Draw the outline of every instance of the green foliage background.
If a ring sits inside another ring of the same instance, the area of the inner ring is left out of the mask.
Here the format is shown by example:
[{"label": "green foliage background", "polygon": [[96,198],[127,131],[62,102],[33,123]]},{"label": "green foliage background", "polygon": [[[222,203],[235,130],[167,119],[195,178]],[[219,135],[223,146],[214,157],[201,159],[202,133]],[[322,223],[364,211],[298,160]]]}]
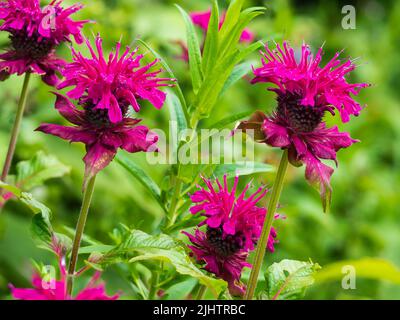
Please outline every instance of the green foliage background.
[{"label": "green foliage background", "polygon": [[[300,1],[278,0],[262,1],[248,0],[245,6],[258,5],[267,7],[266,14],[253,21],[250,28],[263,41],[288,39],[293,46],[300,46],[304,40],[316,49],[323,44],[327,59],[339,50],[344,49],[343,57],[360,58],[356,61],[359,66],[352,76],[352,82],[366,81],[372,84],[371,88],[364,90],[358,99],[363,104],[369,104],[360,117],[343,126],[337,118],[330,121],[362,142],[339,153],[339,167],[332,178],[333,192],[332,208],[329,214],[323,214],[318,193],[306,184],[303,169],[290,168],[281,202],[281,211],[287,218],[276,223],[279,237],[276,253],[267,256],[268,264],[284,259],[313,260],[323,266],[340,260],[380,257],[400,267],[400,190],[400,101],[400,24],[400,1]],[[85,27],[86,36],[100,32],[105,40],[105,46],[109,49],[122,37],[123,44],[132,44],[137,36],[148,42],[166,58],[184,89],[190,89],[190,77],[185,63],[175,58],[181,53],[174,41],[185,39],[184,24],[178,11],[172,4],[177,3],[188,11],[203,10],[212,5],[206,0],[165,1],[157,0],[81,0],[87,7],[76,16],[97,22]],[[63,231],[63,225],[74,228],[80,206],[84,148],[80,145],[71,145],[62,140],[32,131],[42,122],[62,122],[53,106],[54,100],[47,87],[35,76],[14,163],[31,158],[38,150],[54,155],[62,162],[71,167],[71,173],[64,177],[51,180],[44,185],[33,190],[34,196],[53,210],[55,230]],[[161,221],[164,213],[153,198],[120,166],[114,162],[98,176],[95,195],[86,230],[87,235],[108,243],[113,229],[121,223],[152,233]],[[9,297],[8,283],[12,283],[16,286],[30,286],[31,259],[45,263],[53,261],[51,256],[36,247],[29,233],[29,226],[32,216],[30,211],[17,202],[9,202],[0,217],[0,299]],[[254,110],[271,111],[275,105],[274,94],[266,92],[263,85],[251,86],[243,80],[230,89],[218,103],[208,124],[212,124],[230,114]],[[314,286],[307,292],[306,299],[340,299],[345,298],[400,299],[400,286],[383,281],[358,279],[356,290],[343,291],[339,281]],[[4,159],[22,79],[12,76],[8,81],[0,83],[0,162]],[[146,104],[141,114],[146,125],[167,131],[169,115],[167,104],[161,112]],[[120,274],[121,270],[112,268],[105,273],[108,291],[123,290],[128,296],[137,297],[135,292]],[[128,156],[142,166],[155,181],[161,183],[168,166],[148,166],[142,153]],[[357,11],[357,30],[343,30],[341,9],[344,4],[353,4]],[[277,166],[280,151],[257,145],[257,159]],[[272,185],[273,174],[255,175],[256,182]],[[64,47],[59,54],[70,60],[69,49]],[[7,46],[7,36],[0,35],[0,46]],[[185,280],[184,288],[194,286],[190,280]],[[252,58],[257,65],[259,58],[256,54]]]}]

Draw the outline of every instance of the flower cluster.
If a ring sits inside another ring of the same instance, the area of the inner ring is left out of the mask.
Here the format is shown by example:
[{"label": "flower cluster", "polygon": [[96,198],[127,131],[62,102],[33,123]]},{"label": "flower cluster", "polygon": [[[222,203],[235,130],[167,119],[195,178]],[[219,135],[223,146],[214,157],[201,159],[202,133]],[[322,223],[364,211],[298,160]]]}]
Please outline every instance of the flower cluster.
[{"label": "flower cluster", "polygon": [[132,153],[138,152],[157,151],[155,144],[159,138],[146,127],[137,125],[142,120],[129,117],[129,106],[132,105],[138,111],[139,105],[136,98],[142,98],[150,100],[159,108],[164,104],[165,94],[158,90],[161,82],[173,79],[159,78],[155,77],[158,72],[147,72],[154,63],[141,67],[139,63],[142,56],[135,57],[136,49],[131,53],[128,47],[123,55],[119,56],[120,43],[117,44],[116,52],[110,54],[108,61],[104,60],[101,37],[97,36],[96,41],[98,57],[89,42],[85,41],[92,55],[92,59],[86,59],[81,54],[74,52],[74,62],[66,66],[64,73],[66,77],[65,81],[60,84],[59,88],[70,86],[76,86],[67,95],[78,102],[79,109],[66,97],[57,93],[56,108],[62,116],[75,126],[70,127],[52,124],[42,124],[37,130],[45,133],[54,135],[71,142],[80,142],[86,145],[87,154],[84,158],[86,169],[86,181],[108,165],[116,155],[118,147]]},{"label": "flower cluster", "polygon": [[256,113],[251,119],[240,124],[239,129],[258,129],[256,135],[258,140],[271,146],[288,150],[289,160],[294,166],[306,165],[306,179],[312,184],[318,186],[325,206],[329,200],[331,191],[330,178],[333,173],[333,169],[323,163],[321,159],[333,160],[337,163],[336,154],[340,149],[348,147],[358,141],[351,138],[349,134],[340,132],[337,127],[328,128],[323,119],[327,112],[333,114],[338,111],[343,122],[349,121],[351,115],[358,116],[362,108],[353,98],[363,88],[368,87],[366,83],[349,84],[344,76],[355,69],[353,62],[349,60],[343,63],[338,59],[339,53],[323,67],[319,66],[322,59],[322,48],[320,48],[314,58],[308,45],[303,44],[301,52],[301,58],[297,61],[294,50],[285,42],[282,47],[278,44],[275,50],[271,50],[266,46],[266,53],[263,53],[262,67],[254,70],[255,77],[251,83],[266,82],[276,86],[268,88],[277,94],[278,105],[272,115],[268,116],[260,112]]},{"label": "flower cluster", "polygon": [[65,249],[54,240],[52,248],[57,257],[60,276],[60,280],[52,279],[50,280],[43,277],[37,272],[33,273],[32,282],[33,288],[15,288],[12,284],[10,287],[13,298],[20,300],[115,300],[119,298],[118,294],[109,297],[106,293],[104,284],[98,284],[101,273],[96,272],[86,287],[79,292],[74,298],[67,293],[67,273],[65,263],[65,255],[64,253]]},{"label": "flower cluster", "polygon": [[53,0],[49,5],[42,8],[39,0],[9,0],[0,3],[0,19],[3,20],[0,30],[8,32],[11,45],[9,49],[4,53],[0,55],[0,66],[1,78],[4,80],[8,75],[15,74],[20,75],[27,72],[31,72],[41,75],[44,82],[52,86],[56,85],[59,81],[57,74],[61,70],[65,63],[62,59],[58,58],[55,53],[57,46],[64,42],[69,42],[73,39],[78,43],[82,43],[83,39],[81,32],[83,25],[89,21],[74,21],[69,17],[81,9],[82,5],[74,5],[65,9],[61,5],[62,1],[58,0]]},{"label": "flower cluster", "polygon": [[[239,178],[235,177],[233,188],[229,190],[226,176],[224,176],[223,184],[216,178],[217,189],[213,186],[212,181],[203,178],[207,188],[201,188],[190,197],[194,205],[190,210],[192,214],[199,214],[206,218],[198,227],[206,226],[206,232],[196,229],[194,235],[184,232],[193,244],[189,246],[197,260],[205,263],[205,269],[228,282],[229,289],[232,294],[242,296],[245,291],[244,285],[240,283],[241,274],[244,267],[252,267],[246,261],[250,251],[254,250],[261,233],[267,210],[256,205],[268,192],[264,188],[260,188],[247,199],[246,194],[250,187],[250,183],[246,186],[240,195],[236,196],[237,187]],[[268,242],[268,250],[274,253],[274,245],[277,232],[272,228]]]}]

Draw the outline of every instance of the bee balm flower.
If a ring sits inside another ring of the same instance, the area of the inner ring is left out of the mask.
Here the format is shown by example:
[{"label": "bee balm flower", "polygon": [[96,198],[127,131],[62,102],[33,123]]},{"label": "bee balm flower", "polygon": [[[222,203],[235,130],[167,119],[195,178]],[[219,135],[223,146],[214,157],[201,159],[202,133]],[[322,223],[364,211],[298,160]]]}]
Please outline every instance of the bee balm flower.
[{"label": "bee balm flower", "polygon": [[278,106],[272,115],[268,116],[259,111],[248,121],[242,122],[238,128],[243,130],[250,129],[256,129],[256,139],[273,147],[277,147],[288,150],[289,160],[294,166],[306,165],[306,178],[310,183],[319,187],[325,209],[331,193],[330,179],[334,170],[323,163],[321,159],[333,160],[337,163],[336,154],[340,149],[348,147],[358,141],[351,138],[349,134],[339,132],[338,127],[328,128],[323,120],[326,111],[333,114],[338,110],[344,123],[349,121],[351,115],[357,116],[362,108],[351,96],[358,94],[361,89],[368,86],[366,83],[354,84],[348,83],[345,77],[348,73],[355,69],[355,65],[349,60],[342,64],[338,59],[339,53],[324,67],[319,66],[322,59],[322,48],[314,58],[307,45],[303,45],[300,60],[296,60],[294,50],[285,42],[282,49],[278,44],[274,52],[267,48],[262,62],[263,66],[254,70],[255,77],[252,83],[263,82],[271,83],[277,86],[268,89],[277,93]]},{"label": "bee balm flower", "polygon": [[168,81],[173,81],[173,79],[157,77],[161,70],[149,71],[158,61],[156,60],[149,64],[142,66],[141,62],[143,55],[137,55],[138,48],[132,51],[127,47],[124,53],[120,56],[121,43],[117,43],[115,52],[111,53],[106,61],[104,57],[101,38],[97,36],[95,41],[97,53],[94,50],[88,40],[85,41],[91,53],[91,58],[86,58],[80,53],[73,50],[73,62],[67,65],[63,72],[65,79],[58,87],[59,90],[68,87],[74,87],[66,94],[73,99],[82,99],[90,101],[94,110],[105,110],[113,124],[121,121],[123,117],[123,113],[121,106],[132,106],[137,113],[140,109],[138,99],[146,99],[158,109],[162,107],[165,101],[166,94],[158,89],[165,86],[172,86]]},{"label": "bee balm flower", "polygon": [[0,55],[0,71],[3,78],[11,74],[16,74],[20,75],[26,72],[30,72],[38,74],[42,76],[44,82],[52,86],[56,85],[59,81],[56,74],[64,66],[65,62],[56,56],[55,50],[62,42],[71,42],[72,38],[78,43],[82,42],[81,30],[83,26],[87,21],[73,21],[70,16],[81,9],[82,5],[75,5],[64,9],[61,5],[62,1],[52,1],[48,6],[41,8],[39,0],[8,0],[0,3],[0,19],[3,20],[0,30],[8,32],[11,43],[10,48],[4,53]]},{"label": "bee balm flower", "polygon": [[86,166],[85,175],[85,180],[87,180],[95,175],[101,170],[105,168],[114,158],[119,148],[123,149],[131,153],[152,151],[156,151],[154,145],[157,141],[158,137],[150,132],[148,128],[144,126],[139,126],[140,119],[135,119],[125,116],[126,108],[121,112],[124,112],[124,118],[120,121],[116,123],[111,122],[107,114],[107,110],[101,109],[96,109],[95,106],[87,101],[82,105],[82,109],[78,109],[64,96],[57,94],[57,98],[55,107],[64,118],[71,122],[75,126],[67,126],[52,124],[43,124],[36,130],[62,138],[71,142],[80,142],[85,144],[87,153],[83,160]]},{"label": "bee balm flower", "polygon": [[[194,235],[184,232],[192,243],[189,247],[198,261],[205,263],[204,269],[227,281],[230,292],[235,295],[243,295],[246,287],[240,283],[241,274],[244,267],[252,268],[250,264],[246,262],[249,252],[253,250],[261,234],[263,224],[267,210],[255,205],[268,193],[264,188],[260,188],[248,198],[244,198],[251,185],[247,185],[240,195],[235,196],[239,177],[235,177],[233,189],[229,192],[226,175],[222,184],[216,179],[217,189],[213,186],[210,180],[203,179],[208,189],[202,188],[191,196],[191,200],[195,204],[191,209],[191,214],[200,214],[206,218],[199,226],[206,226],[206,233],[197,228]],[[269,236],[267,248],[270,252],[274,252],[274,245],[277,234],[273,227]]]}]

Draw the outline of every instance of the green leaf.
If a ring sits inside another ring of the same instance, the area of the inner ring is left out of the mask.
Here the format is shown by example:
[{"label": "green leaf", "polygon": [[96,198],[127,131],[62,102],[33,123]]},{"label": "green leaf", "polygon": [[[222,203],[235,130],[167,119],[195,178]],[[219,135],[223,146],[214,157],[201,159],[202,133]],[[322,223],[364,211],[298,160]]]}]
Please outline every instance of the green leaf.
[{"label": "green leaf", "polygon": [[255,112],[253,111],[248,111],[229,116],[217,122],[210,126],[208,127],[211,129],[222,129],[228,125],[232,124],[239,120],[246,118]]},{"label": "green leaf", "polygon": [[269,299],[276,300],[289,300],[300,299],[304,296],[306,288],[314,284],[315,279],[314,278],[315,273],[320,267],[319,265],[311,262],[305,262],[293,260],[282,260],[281,262],[272,264],[267,270],[265,274],[265,277],[267,285],[266,292]]},{"label": "green leaf", "polygon": [[108,254],[105,254],[105,261],[114,261],[117,256],[124,257],[129,253],[137,255],[129,260],[130,263],[147,260],[159,260],[171,263],[175,268],[177,272],[183,275],[187,275],[196,279],[208,287],[215,297],[218,297],[221,292],[226,289],[226,284],[224,281],[215,279],[208,276],[195,266],[186,252],[185,247],[171,237],[164,234],[153,236],[145,233],[139,230],[131,230],[124,241]]},{"label": "green leaf", "polygon": [[51,224],[51,220],[52,214],[50,209],[42,203],[33,198],[31,194],[23,192],[19,188],[8,185],[0,181],[0,187],[5,189],[13,193],[16,198],[27,206],[34,214],[31,225],[31,231],[34,237],[35,237],[49,247],[55,237],[59,243],[63,243],[68,249],[69,242],[70,242],[69,238],[64,235],[55,233]]},{"label": "green leaf", "polygon": [[193,89],[196,94],[201,86],[203,81],[202,60],[201,56],[201,52],[199,43],[194,26],[191,19],[184,9],[183,9],[178,5],[176,5],[183,17],[186,27],[189,58],[189,64],[192,81]]},{"label": "green leaf", "polygon": [[234,28],[226,35],[221,43],[219,54],[220,58],[221,57],[228,55],[236,48],[237,44],[240,40],[242,34],[244,30],[251,21],[256,17],[264,13],[265,8],[261,7],[252,7],[254,8],[249,8],[240,13],[239,17],[235,24]]},{"label": "green leaf", "polygon": [[167,104],[169,105],[170,117],[172,121],[176,121],[178,126],[178,133],[188,128],[188,123],[185,116],[182,105],[181,105],[180,101],[177,96],[170,91],[168,89],[167,94]]},{"label": "green leaf", "polygon": [[145,171],[132,161],[125,155],[123,153],[119,153],[115,158],[117,162],[122,166],[133,176],[144,186],[157,201],[166,213],[166,209],[162,200],[161,195],[161,191],[157,184],[154,181]]},{"label": "green leaf", "polygon": [[315,281],[319,284],[331,281],[341,281],[346,273],[345,267],[349,266],[354,268],[357,278],[363,278],[387,281],[396,284],[400,284],[400,269],[389,261],[378,258],[365,258],[358,260],[349,260],[337,262],[324,266],[315,276]]},{"label": "green leaf", "polygon": [[234,67],[246,58],[251,53],[263,46],[262,42],[257,42],[244,49],[240,50],[237,49],[227,56],[220,59],[211,72],[207,74],[204,82],[198,93],[194,104],[196,108],[194,117],[198,119],[208,117],[214,106],[218,100],[226,82],[233,71]]},{"label": "green leaf", "polygon": [[262,163],[254,162],[241,162],[243,163],[227,164],[222,164],[217,166],[214,171],[214,175],[218,178],[222,178],[226,174],[229,178],[237,176],[242,176],[249,175],[257,173],[265,173],[274,171],[274,167],[270,165]]},{"label": "green leaf", "polygon": [[113,249],[113,246],[107,245],[91,245],[89,246],[81,247],[79,250],[79,254],[87,254],[98,253],[102,253],[107,252]]},{"label": "green leaf", "polygon": [[228,79],[226,81],[222,90],[221,91],[220,96],[222,96],[228,89],[245,76],[252,70],[252,62],[245,62],[241,64],[236,66],[235,67],[232,72]]},{"label": "green leaf", "polygon": [[221,28],[220,35],[221,33],[221,43],[225,43],[226,41],[225,37],[229,36],[237,23],[238,20],[244,3],[244,0],[231,0],[230,4],[227,10],[224,22]]},{"label": "green leaf", "polygon": [[219,43],[218,39],[219,35],[219,13],[218,4],[216,0],[214,0],[209,23],[204,47],[203,56],[203,69],[205,74],[207,74],[217,60],[218,52],[218,47]]},{"label": "green leaf", "polygon": [[165,292],[165,299],[170,300],[183,300],[187,298],[189,294],[193,291],[197,283],[197,279],[190,278],[183,281],[175,284],[168,288]]},{"label": "green leaf", "polygon": [[32,219],[31,230],[34,236],[36,237],[43,242],[47,244],[51,243],[53,234],[51,227],[50,221],[44,215],[40,214],[35,214],[33,218]]},{"label": "green leaf", "polygon": [[20,197],[22,192],[19,188],[16,187],[5,183],[1,181],[0,182],[0,189],[3,189],[7,191],[12,193],[13,194],[17,197]]},{"label": "green leaf", "polygon": [[35,187],[43,184],[48,179],[61,177],[70,172],[70,167],[66,166],[59,161],[55,156],[47,155],[40,151],[30,160],[18,163],[16,168],[17,172],[16,179],[16,184],[24,190],[30,190]]}]

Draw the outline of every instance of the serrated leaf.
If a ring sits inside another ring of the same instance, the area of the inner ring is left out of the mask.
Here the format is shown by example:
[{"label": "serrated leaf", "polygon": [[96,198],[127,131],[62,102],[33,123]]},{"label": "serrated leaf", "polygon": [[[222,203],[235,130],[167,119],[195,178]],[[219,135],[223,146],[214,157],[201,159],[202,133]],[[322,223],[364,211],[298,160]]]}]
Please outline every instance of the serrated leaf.
[{"label": "serrated leaf", "polygon": [[315,280],[314,277],[315,273],[320,267],[319,265],[311,262],[307,262],[292,260],[282,260],[281,262],[272,264],[267,270],[265,274],[265,277],[267,285],[266,292],[269,299],[276,300],[288,300],[301,299],[304,295],[307,288],[314,284]]},{"label": "serrated leaf", "polygon": [[186,28],[187,40],[188,47],[189,61],[190,72],[192,79],[192,84],[194,92],[197,93],[203,81],[202,60],[201,51],[197,35],[193,23],[191,19],[184,9],[183,9],[178,5],[176,5],[180,12],[184,20]]},{"label": "serrated leaf", "polygon": [[144,186],[157,201],[166,213],[166,210],[163,202],[161,196],[161,191],[157,184],[154,181],[145,171],[132,161],[125,155],[123,153],[119,153],[115,158],[116,162],[122,166],[133,176]]},{"label": "serrated leaf", "polygon": [[222,178],[225,174],[229,177],[242,176],[249,175],[257,173],[265,173],[274,171],[274,167],[270,165],[262,163],[254,162],[239,162],[241,163],[229,164],[225,164],[217,165],[214,171],[214,175],[218,178]]},{"label": "serrated leaf", "polygon": [[187,254],[184,246],[169,236],[164,234],[153,236],[145,233],[139,230],[131,230],[123,242],[108,254],[105,254],[106,260],[110,258],[112,262],[117,256],[126,257],[127,253],[138,254],[129,260],[130,263],[147,260],[159,260],[171,263],[180,274],[190,276],[197,279],[201,283],[207,286],[216,298],[222,291],[226,289],[226,284],[224,281],[212,278],[206,275],[199,269],[195,265]]}]

